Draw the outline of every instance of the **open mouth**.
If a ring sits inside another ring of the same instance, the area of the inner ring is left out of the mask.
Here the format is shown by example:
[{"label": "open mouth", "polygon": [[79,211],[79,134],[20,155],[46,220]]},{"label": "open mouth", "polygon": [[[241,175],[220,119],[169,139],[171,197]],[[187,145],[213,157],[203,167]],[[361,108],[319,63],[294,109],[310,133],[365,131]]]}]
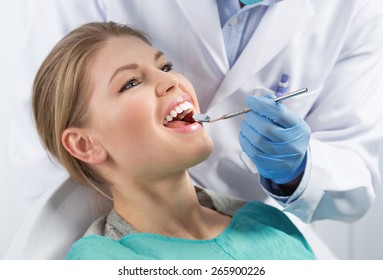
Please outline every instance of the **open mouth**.
[{"label": "open mouth", "polygon": [[171,110],[164,120],[163,123],[164,126],[170,128],[178,128],[187,126],[191,124],[195,123],[195,121],[192,117],[194,114],[193,109],[193,105],[188,101],[184,101]]}]

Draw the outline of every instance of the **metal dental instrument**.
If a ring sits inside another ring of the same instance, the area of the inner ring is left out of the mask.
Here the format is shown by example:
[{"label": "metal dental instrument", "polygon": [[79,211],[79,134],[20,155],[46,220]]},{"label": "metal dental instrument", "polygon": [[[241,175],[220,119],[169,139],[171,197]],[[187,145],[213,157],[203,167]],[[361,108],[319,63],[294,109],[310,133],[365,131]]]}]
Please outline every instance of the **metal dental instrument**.
[{"label": "metal dental instrument", "polygon": [[[193,115],[193,119],[197,122],[208,122],[210,123],[215,122],[221,120],[227,119],[241,115],[249,112],[252,110],[251,109],[247,107],[238,111],[230,113],[223,115],[222,116],[215,119],[211,119],[209,115],[205,114],[197,114]],[[276,102],[278,102],[291,97],[307,92],[308,90],[307,88],[303,88],[289,93],[287,93],[279,97],[272,99]]]}]

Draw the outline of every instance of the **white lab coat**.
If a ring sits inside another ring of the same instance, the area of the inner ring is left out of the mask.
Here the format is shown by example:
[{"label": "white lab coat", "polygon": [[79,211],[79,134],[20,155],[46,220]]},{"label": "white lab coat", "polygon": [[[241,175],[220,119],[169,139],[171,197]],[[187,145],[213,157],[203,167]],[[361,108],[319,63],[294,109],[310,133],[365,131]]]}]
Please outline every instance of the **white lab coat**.
[{"label": "white lab coat", "polygon": [[[22,92],[18,92],[19,103],[24,105],[30,102],[30,85],[39,65],[56,42],[67,32],[81,24],[92,21],[114,21],[132,25],[148,33],[155,47],[163,51],[174,64],[174,68],[190,79],[194,85],[203,111],[215,116],[243,107],[245,97],[256,92],[258,88],[274,90],[281,74],[285,73],[290,76],[289,90],[294,90],[304,87],[309,88],[309,93],[283,102],[310,124],[312,132],[309,158],[302,184],[307,186],[304,192],[292,202],[282,205],[284,209],[306,222],[325,218],[352,221],[362,216],[369,208],[381,183],[378,165],[378,151],[383,132],[382,125],[383,114],[381,108],[383,101],[381,70],[382,66],[383,42],[382,1],[375,0],[285,0],[269,8],[252,38],[234,66],[230,70],[224,47],[218,12],[215,0],[198,0],[153,1],[136,0],[88,1],[67,0],[63,1],[41,1],[27,4],[26,24],[27,28],[22,76],[26,86]],[[212,124],[205,125],[215,142],[215,149],[209,159],[190,170],[195,181],[205,187],[247,199],[258,199],[274,204],[261,188],[256,169],[241,150],[238,140],[240,117]],[[41,170],[35,163],[48,161],[33,129],[28,128],[28,133],[35,136],[25,147],[26,137],[16,139],[17,156],[26,159],[23,164],[28,164],[24,178],[15,178],[17,186],[28,197],[38,197],[56,180],[64,174],[61,169],[51,166]],[[31,124],[29,113],[20,117],[26,126]],[[39,187],[32,191],[31,184]]]}]

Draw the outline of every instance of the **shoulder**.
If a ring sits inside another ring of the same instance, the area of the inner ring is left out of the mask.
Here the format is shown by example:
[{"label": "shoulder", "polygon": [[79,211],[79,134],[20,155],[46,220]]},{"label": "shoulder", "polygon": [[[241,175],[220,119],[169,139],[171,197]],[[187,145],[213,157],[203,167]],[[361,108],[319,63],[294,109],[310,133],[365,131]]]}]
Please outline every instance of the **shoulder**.
[{"label": "shoulder", "polygon": [[103,216],[94,221],[88,229],[84,235],[84,237],[91,236],[91,235],[104,236],[114,240],[118,240],[130,233],[134,233],[137,231],[130,225],[112,209],[108,215],[109,216]]},{"label": "shoulder", "polygon": [[111,239],[107,237],[96,235],[90,235],[80,239],[73,244],[70,250],[67,255],[66,259],[69,260],[116,260],[120,259],[133,260],[143,259],[143,257],[132,250],[128,247],[122,244],[118,241]]},{"label": "shoulder", "polygon": [[301,239],[303,236],[286,214],[282,211],[272,206],[256,201],[248,202],[244,207],[240,209],[238,213],[243,220],[250,219],[258,223],[275,229],[287,233],[285,234],[293,235]]},{"label": "shoulder", "polygon": [[257,220],[265,222],[272,222],[276,219],[281,220],[279,219],[285,220],[289,222],[291,222],[287,216],[280,210],[275,207],[269,205],[262,202],[256,201],[253,201],[249,202],[243,207],[239,210],[245,215],[250,215],[255,216]]},{"label": "shoulder", "polygon": [[201,205],[211,208],[228,215],[232,216],[242,207],[247,203],[246,201],[241,199],[230,196],[207,189],[197,186],[195,187]]},{"label": "shoulder", "polygon": [[[80,239],[73,244],[70,250],[67,255],[66,259],[75,260],[108,259],[108,255],[107,252],[113,250],[116,245],[113,240],[97,235],[89,235]],[[108,250],[103,249],[108,247]]]},{"label": "shoulder", "polygon": [[104,235],[106,222],[106,216],[102,216],[93,222],[85,233],[84,236],[84,237],[94,235]]}]

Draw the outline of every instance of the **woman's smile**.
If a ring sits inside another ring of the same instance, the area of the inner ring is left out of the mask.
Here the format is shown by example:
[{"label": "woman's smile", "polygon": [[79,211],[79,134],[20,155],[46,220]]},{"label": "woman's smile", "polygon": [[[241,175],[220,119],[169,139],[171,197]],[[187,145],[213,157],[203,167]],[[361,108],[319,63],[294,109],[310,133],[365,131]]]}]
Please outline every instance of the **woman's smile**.
[{"label": "woman's smile", "polygon": [[178,132],[189,132],[194,131],[202,127],[202,124],[196,123],[192,117],[195,112],[195,108],[192,102],[193,102],[190,96],[186,94],[183,94],[173,99],[173,100],[168,107],[163,120],[163,125],[167,128],[171,129]]}]

